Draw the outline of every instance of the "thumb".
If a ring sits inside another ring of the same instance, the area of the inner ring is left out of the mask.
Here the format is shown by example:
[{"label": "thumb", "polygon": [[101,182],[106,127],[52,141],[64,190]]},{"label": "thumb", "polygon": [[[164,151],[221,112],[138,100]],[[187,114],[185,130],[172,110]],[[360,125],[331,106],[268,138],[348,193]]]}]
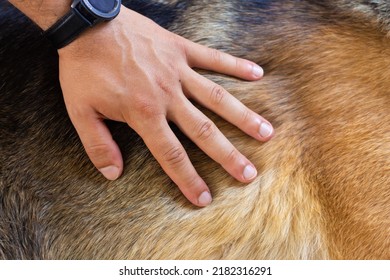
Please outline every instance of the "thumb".
[{"label": "thumb", "polygon": [[96,112],[92,112],[88,114],[85,114],[81,117],[70,116],[71,120],[77,131],[77,132],[90,159],[96,168],[109,180],[116,180],[121,174],[123,170],[123,162],[121,153],[108,128],[101,117],[100,118]]}]

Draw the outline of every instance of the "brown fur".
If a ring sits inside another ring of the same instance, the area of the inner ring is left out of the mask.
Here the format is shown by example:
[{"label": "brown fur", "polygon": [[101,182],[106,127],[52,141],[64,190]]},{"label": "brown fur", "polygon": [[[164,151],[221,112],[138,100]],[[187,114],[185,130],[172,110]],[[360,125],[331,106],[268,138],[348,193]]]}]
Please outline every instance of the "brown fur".
[{"label": "brown fur", "polygon": [[[202,73],[224,87],[252,109],[270,120],[276,128],[276,137],[268,143],[260,144],[210,112],[202,109],[220,128],[227,137],[258,167],[260,176],[248,186],[237,182],[199,150],[173,126],[198,171],[210,187],[214,197],[213,204],[201,210],[191,206],[156,163],[138,136],[121,124],[110,123],[114,135],[122,150],[126,166],[123,177],[114,182],[107,182],[91,165],[68,119],[59,93],[54,52],[43,41],[19,56],[30,63],[24,71],[20,65],[7,64],[6,57],[12,57],[17,41],[2,47],[4,57],[0,62],[9,68],[1,71],[0,92],[0,163],[0,258],[86,259],[382,259],[390,259],[390,40],[388,34],[388,4],[384,1],[214,1],[159,1],[165,4],[148,4],[138,1],[128,2],[172,30],[190,39],[255,61],[265,67],[266,77],[260,82],[247,82],[211,73]],[[3,19],[0,23],[2,44],[7,34],[2,25]],[[44,55],[40,55],[42,48],[48,48]],[[32,60],[31,53],[38,54]]]}]

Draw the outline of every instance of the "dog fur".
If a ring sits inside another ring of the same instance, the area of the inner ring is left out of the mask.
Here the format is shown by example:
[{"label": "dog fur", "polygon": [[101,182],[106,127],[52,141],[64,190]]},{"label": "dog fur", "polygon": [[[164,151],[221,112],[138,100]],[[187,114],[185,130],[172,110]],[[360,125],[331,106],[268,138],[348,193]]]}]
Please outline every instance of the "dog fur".
[{"label": "dog fur", "polygon": [[125,5],[148,16],[165,27],[193,41],[255,61],[265,68],[266,76],[259,82],[246,82],[214,73],[200,72],[225,88],[253,110],[270,120],[276,129],[276,137],[264,145],[252,139],[214,114],[202,108],[239,150],[249,158],[259,170],[259,178],[247,185],[237,182],[193,144],[172,124],[174,131],[185,146],[194,165],[210,187],[214,197],[212,205],[202,209],[192,206],[163,172],[139,137],[124,124],[109,122],[111,130],[123,153],[125,168],[123,176],[114,182],[107,182],[92,166],[67,116],[58,81],[57,53],[42,36],[40,30],[4,0],[0,0],[0,257],[6,259],[390,259],[390,253],[390,26],[389,1],[246,0],[170,1],[124,1]]}]

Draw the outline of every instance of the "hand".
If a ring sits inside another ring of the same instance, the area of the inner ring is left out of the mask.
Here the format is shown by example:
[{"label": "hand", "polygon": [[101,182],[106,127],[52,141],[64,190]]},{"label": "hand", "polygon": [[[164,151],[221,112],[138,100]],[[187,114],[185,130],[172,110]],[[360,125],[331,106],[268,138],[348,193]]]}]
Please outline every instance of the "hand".
[{"label": "hand", "polygon": [[198,206],[207,206],[212,200],[208,186],[197,173],[190,161],[183,147],[169,127],[168,120],[173,122],[206,153],[236,179],[242,182],[250,182],[256,177],[257,172],[253,164],[232,145],[211,121],[190,102],[190,98],[210,109],[259,141],[269,140],[273,134],[272,126],[264,119],[249,109],[222,88],[194,71],[191,67],[207,69],[250,80],[256,80],[262,77],[263,73],[262,69],[252,62],[234,57],[193,43],[162,28],[150,20],[122,6],[121,14],[113,21],[100,25],[85,33],[72,43],[59,51],[60,67],[60,80],[67,109],[70,117],[92,162],[107,179],[114,180],[119,177],[123,169],[123,161],[119,150],[103,120],[108,119],[126,123],[138,133],[164,170],[192,203]]}]

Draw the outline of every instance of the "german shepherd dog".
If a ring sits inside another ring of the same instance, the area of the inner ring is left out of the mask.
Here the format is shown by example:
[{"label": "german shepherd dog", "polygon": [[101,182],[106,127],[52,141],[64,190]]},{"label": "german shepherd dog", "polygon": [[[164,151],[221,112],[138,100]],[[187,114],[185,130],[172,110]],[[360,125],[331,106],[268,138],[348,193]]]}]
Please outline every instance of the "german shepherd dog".
[{"label": "german shepherd dog", "polygon": [[126,124],[109,122],[110,128],[123,153],[125,164],[124,176],[111,183],[98,173],[90,162],[67,115],[58,80],[58,54],[35,25],[4,0],[0,2],[0,258],[9,259],[390,259],[390,1],[292,0],[210,0],[124,1],[125,5],[149,17],[166,28],[191,40],[256,62],[265,68],[266,76],[262,81],[248,82],[208,72],[201,73],[225,88],[253,110],[270,120],[276,129],[276,135],[269,143],[261,144],[210,112],[202,108],[239,150],[255,164],[260,174],[254,182],[245,185],[236,181],[203,153],[172,125],[198,171],[211,188],[215,201],[202,210],[191,205],[164,173],[139,137]]}]

